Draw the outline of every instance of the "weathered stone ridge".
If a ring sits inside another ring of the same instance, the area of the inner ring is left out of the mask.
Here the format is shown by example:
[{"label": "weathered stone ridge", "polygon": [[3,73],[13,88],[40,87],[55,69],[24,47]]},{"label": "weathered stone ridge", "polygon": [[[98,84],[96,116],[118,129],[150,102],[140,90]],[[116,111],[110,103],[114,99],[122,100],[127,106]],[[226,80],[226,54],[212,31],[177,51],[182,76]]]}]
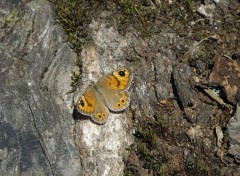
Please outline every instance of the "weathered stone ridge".
[{"label": "weathered stone ridge", "polygon": [[[53,16],[53,11],[50,5],[47,1],[38,0],[25,3],[20,1],[1,1],[0,24],[1,28],[0,35],[1,40],[0,53],[0,131],[0,171],[1,175],[77,175],[81,174],[80,156],[74,145],[70,129],[73,128],[72,110],[67,108],[67,104],[69,97],[66,93],[71,90],[71,81],[70,77],[71,71],[74,67],[74,63],[76,56],[66,43],[64,34],[61,28],[56,22]],[[59,130],[61,129],[68,129],[70,130]]]}]

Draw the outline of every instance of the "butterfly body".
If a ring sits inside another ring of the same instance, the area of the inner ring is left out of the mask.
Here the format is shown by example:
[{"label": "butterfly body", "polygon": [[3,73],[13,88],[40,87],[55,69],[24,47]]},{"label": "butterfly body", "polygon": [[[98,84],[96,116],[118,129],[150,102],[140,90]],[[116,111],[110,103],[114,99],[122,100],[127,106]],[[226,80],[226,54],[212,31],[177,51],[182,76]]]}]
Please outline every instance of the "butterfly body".
[{"label": "butterfly body", "polygon": [[109,110],[117,112],[121,111],[127,108],[130,102],[130,98],[129,94],[127,90],[131,83],[133,75],[131,69],[127,68],[128,67],[123,67],[112,72],[104,76],[94,84],[89,86],[82,95],[78,98],[76,105],[77,110],[82,114],[90,116],[96,122],[102,124],[106,122],[108,117],[110,113]]}]

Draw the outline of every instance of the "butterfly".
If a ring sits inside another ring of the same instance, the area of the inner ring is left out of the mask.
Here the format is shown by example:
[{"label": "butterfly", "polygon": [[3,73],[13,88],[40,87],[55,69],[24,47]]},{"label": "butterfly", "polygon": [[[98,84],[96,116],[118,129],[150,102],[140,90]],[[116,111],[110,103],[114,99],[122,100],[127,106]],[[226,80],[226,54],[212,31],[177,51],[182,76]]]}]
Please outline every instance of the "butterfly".
[{"label": "butterfly", "polygon": [[77,110],[84,115],[91,116],[93,121],[100,124],[104,124],[107,120],[111,111],[118,112],[122,111],[127,108],[130,102],[130,96],[127,90],[131,84],[133,76],[131,68],[123,67],[112,72],[108,74],[99,79],[95,84],[91,84],[77,100],[75,105]]}]

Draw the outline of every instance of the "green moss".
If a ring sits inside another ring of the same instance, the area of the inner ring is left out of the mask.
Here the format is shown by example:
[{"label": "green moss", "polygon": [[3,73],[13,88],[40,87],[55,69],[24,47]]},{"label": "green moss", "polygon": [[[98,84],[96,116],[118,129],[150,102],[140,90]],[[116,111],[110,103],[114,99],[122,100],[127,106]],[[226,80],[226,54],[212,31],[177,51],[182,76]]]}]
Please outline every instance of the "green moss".
[{"label": "green moss", "polygon": [[209,171],[209,167],[206,165],[201,165],[199,169],[202,175],[207,175]]},{"label": "green moss", "polygon": [[133,3],[129,0],[120,0],[115,2],[120,6],[120,8],[122,11],[124,15],[128,16],[135,15],[136,13],[136,8]]},{"label": "green moss", "polygon": [[76,61],[76,65],[79,69],[78,72],[72,72],[72,76],[71,77],[72,81],[71,85],[73,90],[69,92],[73,92],[76,90],[80,80],[82,72],[82,62],[80,54],[81,54],[82,49],[83,45],[90,44],[92,43],[92,39],[89,35],[87,23],[88,24],[91,22],[93,17],[94,17],[93,12],[100,4],[104,2],[105,1],[97,0],[85,0],[81,1],[77,0],[50,0],[54,6],[54,7],[56,14],[58,20],[65,30],[66,33],[68,38],[68,42],[70,42],[72,47],[75,51],[78,56],[78,58]]},{"label": "green moss", "polygon": [[86,37],[86,33],[82,30],[78,30],[81,28],[81,24],[84,18],[84,12],[82,9],[82,3],[79,2],[81,1],[73,0],[58,0],[60,1],[55,0],[51,0],[51,1],[54,5],[55,10],[58,20],[62,25],[65,30],[68,37],[68,40],[79,55],[80,51],[81,53],[82,46],[85,42]]},{"label": "green moss", "polygon": [[[134,150],[142,163],[142,167],[149,170],[149,172],[153,173],[155,175],[164,175],[165,173],[164,168],[163,170],[162,164],[167,161],[167,160],[166,156],[162,153],[161,147],[159,144],[158,140],[160,136],[159,132],[161,131],[160,128],[162,128],[162,124],[166,125],[167,124],[163,122],[164,120],[161,121],[164,123],[159,123],[139,124],[135,127],[136,129],[135,135],[136,139],[136,145],[134,145],[128,150]],[[141,169],[139,168],[131,171],[127,165],[124,173],[126,174],[124,175],[138,175],[135,170],[139,171]]]}]

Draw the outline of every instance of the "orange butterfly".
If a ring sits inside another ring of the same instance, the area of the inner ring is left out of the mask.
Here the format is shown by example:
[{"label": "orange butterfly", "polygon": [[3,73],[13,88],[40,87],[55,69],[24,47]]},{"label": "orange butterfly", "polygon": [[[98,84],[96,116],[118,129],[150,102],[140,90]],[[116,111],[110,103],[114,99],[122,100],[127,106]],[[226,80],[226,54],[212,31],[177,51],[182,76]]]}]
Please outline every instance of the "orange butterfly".
[{"label": "orange butterfly", "polygon": [[131,83],[133,77],[132,70],[126,67],[123,67],[112,72],[104,76],[94,84],[89,86],[85,91],[79,98],[76,103],[76,108],[81,114],[91,116],[92,120],[98,123],[102,124],[106,122],[110,113],[109,110],[117,112],[121,111],[127,108],[129,104],[130,100],[130,96],[127,90]]}]

